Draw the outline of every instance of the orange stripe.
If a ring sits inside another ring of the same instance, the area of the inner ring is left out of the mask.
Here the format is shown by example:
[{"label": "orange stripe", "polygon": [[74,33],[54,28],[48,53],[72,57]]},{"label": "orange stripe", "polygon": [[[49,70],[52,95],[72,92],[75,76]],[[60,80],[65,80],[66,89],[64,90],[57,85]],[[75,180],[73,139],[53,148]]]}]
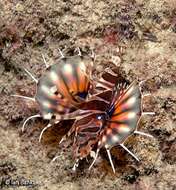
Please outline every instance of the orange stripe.
[{"label": "orange stripe", "polygon": [[123,112],[125,113],[121,113],[121,114],[116,116],[112,116],[111,121],[119,121],[128,120],[128,118],[129,112]]},{"label": "orange stripe", "polygon": [[56,85],[58,90],[65,98],[70,99],[68,100],[72,103],[75,103],[68,91],[62,79],[61,80],[58,74],[58,79],[55,83],[55,85]]},{"label": "orange stripe", "polygon": [[83,72],[79,67],[77,72],[78,74],[79,88],[79,92],[83,92],[85,90],[86,82],[86,78]]},{"label": "orange stripe", "polygon": [[132,83],[127,89],[128,90],[125,90],[123,94],[122,95],[122,96],[118,102],[117,100],[116,107],[120,105],[122,101],[123,101],[129,97],[132,93],[134,90],[135,92],[137,85],[136,87],[136,83]]},{"label": "orange stripe", "polygon": [[77,86],[76,79],[73,74],[74,73],[64,73],[65,77],[66,75],[67,81],[67,85],[70,91],[74,93],[72,94],[76,94],[77,92]]},{"label": "orange stripe", "polygon": [[119,113],[123,112],[123,107],[122,106],[118,106],[115,110],[113,114],[113,115],[117,114],[121,114]]}]

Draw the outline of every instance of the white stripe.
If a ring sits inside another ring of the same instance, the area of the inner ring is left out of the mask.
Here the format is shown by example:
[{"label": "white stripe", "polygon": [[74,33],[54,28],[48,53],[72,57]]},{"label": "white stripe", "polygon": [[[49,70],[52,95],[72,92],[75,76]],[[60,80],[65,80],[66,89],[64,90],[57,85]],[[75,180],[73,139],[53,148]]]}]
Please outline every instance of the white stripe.
[{"label": "white stripe", "polygon": [[142,115],[155,115],[155,112],[142,112]]},{"label": "white stripe", "polygon": [[42,57],[46,67],[47,69],[49,67],[48,63],[47,63],[45,58],[43,54],[42,53]]},{"label": "white stripe", "polygon": [[25,72],[37,83],[38,83],[38,81],[28,70],[24,68]]},{"label": "white stripe", "polygon": [[95,162],[98,156],[99,150],[101,149],[97,149],[95,157],[92,163],[89,168],[89,171],[91,169]]},{"label": "white stripe", "polygon": [[153,138],[153,136],[149,134],[142,132],[138,131],[134,131],[135,134],[137,134],[149,137]]},{"label": "white stripe", "polygon": [[38,113],[37,115],[34,115],[27,118],[24,122],[22,128],[22,133],[24,130],[24,128],[26,124],[29,120],[34,118],[41,117]]},{"label": "white stripe", "polygon": [[125,146],[126,145],[120,144],[126,151],[138,161],[140,160]]},{"label": "white stripe", "polygon": [[111,156],[110,151],[109,149],[106,149],[110,163],[113,171],[115,174],[115,171],[114,164],[113,164]]},{"label": "white stripe", "polygon": [[41,131],[39,138],[39,142],[41,142],[41,139],[43,134],[46,130],[52,126],[50,123]]},{"label": "white stripe", "polygon": [[9,96],[17,97],[29,100],[35,101],[35,98],[25,96],[17,95],[11,95]]}]

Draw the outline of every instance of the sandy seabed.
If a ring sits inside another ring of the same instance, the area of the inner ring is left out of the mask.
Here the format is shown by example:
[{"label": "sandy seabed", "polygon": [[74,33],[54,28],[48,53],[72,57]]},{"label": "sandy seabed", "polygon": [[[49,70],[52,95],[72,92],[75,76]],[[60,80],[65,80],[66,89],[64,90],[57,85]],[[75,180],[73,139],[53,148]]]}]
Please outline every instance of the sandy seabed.
[{"label": "sandy seabed", "polygon": [[[15,189],[64,190],[92,190],[96,189],[121,190],[176,190],[176,67],[176,0],[170,0],[109,0],[33,0],[20,1],[16,0],[0,0],[0,189]],[[126,144],[140,159],[139,164],[128,154],[117,146],[112,149],[113,160],[115,164],[116,174],[112,172],[106,153],[102,152],[92,170],[88,172],[89,161],[83,160],[75,173],[71,172],[74,162],[72,156],[72,149],[68,142],[65,146],[57,146],[63,132],[58,133],[58,126],[54,127],[46,132],[41,143],[38,142],[39,135],[46,123],[40,119],[28,123],[25,132],[21,133],[21,127],[25,119],[32,114],[36,113],[32,106],[23,101],[9,96],[13,94],[20,94],[30,96],[35,95],[35,85],[22,68],[27,68],[38,78],[46,71],[41,54],[45,56],[48,63],[52,65],[59,57],[58,47],[62,50],[65,55],[73,55],[77,46],[87,55],[93,49],[96,55],[97,70],[100,72],[110,64],[116,64],[128,81],[139,80],[146,80],[143,86],[143,92],[152,94],[144,102],[144,110],[155,112],[155,116],[145,116],[140,123],[140,130],[152,134],[154,138],[147,138],[140,136],[135,136]],[[52,157],[59,155],[58,159],[51,164]]]}]

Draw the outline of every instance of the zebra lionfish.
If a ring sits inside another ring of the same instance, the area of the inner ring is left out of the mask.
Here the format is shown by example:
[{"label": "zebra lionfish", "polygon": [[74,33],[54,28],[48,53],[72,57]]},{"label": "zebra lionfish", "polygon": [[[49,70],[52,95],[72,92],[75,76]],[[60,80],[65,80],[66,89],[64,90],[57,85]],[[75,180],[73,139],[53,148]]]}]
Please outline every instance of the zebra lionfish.
[{"label": "zebra lionfish", "polygon": [[35,102],[39,108],[40,112],[41,113],[31,116],[25,120],[22,127],[22,131],[24,131],[25,126],[27,122],[31,119],[39,117],[49,121],[48,125],[43,129],[40,135],[39,140],[40,141],[45,130],[46,130],[54,124],[58,124],[60,120],[74,119],[78,114],[84,114],[84,111],[80,112],[78,108],[79,104],[80,104],[86,100],[88,93],[91,88],[91,77],[93,66],[93,62],[94,58],[87,56],[82,56],[79,48],[79,54],[74,56],[69,57],[65,57],[60,50],[61,55],[61,59],[53,65],[48,65],[43,55],[43,57],[46,67],[46,71],[39,80],[34,77],[27,69],[24,69],[29,76],[33,79],[36,84],[36,93],[34,97],[30,97],[18,95],[11,95],[13,96],[26,99]]},{"label": "zebra lionfish", "polygon": [[[144,112],[142,108],[142,99],[149,94],[143,95],[141,92],[141,83],[133,82],[131,84],[127,81],[115,70],[108,69],[104,71],[100,79],[94,80],[92,78],[93,65],[94,61],[91,57],[81,55],[79,50],[79,55],[70,57],[64,57],[61,51],[62,58],[54,65],[48,66],[45,59],[44,60],[47,67],[46,71],[38,81],[29,71],[25,70],[32,78],[36,83],[37,88],[35,97],[34,98],[18,95],[12,95],[15,96],[36,102],[40,109],[40,113],[27,118],[23,124],[22,131],[29,119],[40,117],[49,121],[49,123],[42,131],[39,138],[40,141],[45,130],[63,120],[75,119],[73,125],[67,135],[62,138],[61,142],[65,141],[65,138],[71,135],[74,135],[73,148],[74,156],[76,161],[73,168],[75,170],[79,163],[79,160],[85,158],[89,155],[94,155],[94,159],[89,168],[90,170],[95,162],[102,147],[106,148],[107,154],[113,171],[115,174],[115,168],[112,160],[110,151],[115,145],[119,145],[123,148],[137,160],[139,160],[124,144],[126,139],[133,134],[137,134],[152,137],[151,135],[138,131],[137,127],[141,117],[147,114],[155,114],[152,112]],[[57,158],[56,156],[53,160]]]},{"label": "zebra lionfish", "polygon": [[111,72],[105,71],[101,79],[97,83],[95,89],[96,93],[94,92],[90,97],[88,102],[83,105],[83,110],[91,110],[91,113],[85,116],[80,119],[75,121],[71,132],[75,132],[74,144],[73,144],[75,155],[76,162],[74,166],[74,170],[78,166],[79,160],[91,155],[93,150],[96,150],[94,155],[94,159],[92,163],[89,168],[90,170],[95,162],[98,156],[100,150],[103,146],[106,149],[113,172],[115,173],[115,168],[111,157],[110,150],[114,145],[119,145],[123,148],[130,154],[138,161],[140,160],[124,145],[126,139],[133,134],[138,134],[150,137],[152,136],[143,132],[138,131],[137,127],[140,120],[141,116],[148,114],[155,114],[152,112],[143,112],[142,107],[142,100],[147,95],[142,95],[141,91],[140,82],[139,84],[135,81],[130,84],[127,81],[120,79],[119,74],[112,71]]}]

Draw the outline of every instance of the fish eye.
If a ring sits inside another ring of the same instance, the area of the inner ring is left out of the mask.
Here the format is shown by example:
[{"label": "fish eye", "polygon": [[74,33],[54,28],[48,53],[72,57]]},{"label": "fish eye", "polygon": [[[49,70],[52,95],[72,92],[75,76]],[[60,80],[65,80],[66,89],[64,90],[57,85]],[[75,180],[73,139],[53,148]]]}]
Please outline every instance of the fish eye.
[{"label": "fish eye", "polygon": [[96,119],[100,120],[104,117],[101,115],[100,115],[96,117],[98,118]]}]

